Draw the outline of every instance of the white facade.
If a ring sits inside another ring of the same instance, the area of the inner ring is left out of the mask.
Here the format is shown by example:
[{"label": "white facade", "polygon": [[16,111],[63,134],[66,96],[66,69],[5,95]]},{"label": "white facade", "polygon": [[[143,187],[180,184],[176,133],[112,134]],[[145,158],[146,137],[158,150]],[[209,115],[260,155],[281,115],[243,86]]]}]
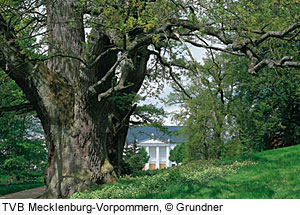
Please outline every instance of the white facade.
[{"label": "white facade", "polygon": [[161,169],[170,167],[177,164],[176,163],[169,160],[169,156],[170,152],[176,145],[177,144],[172,144],[168,142],[167,143],[156,139],[150,139],[148,140],[142,141],[137,143],[138,146],[143,147],[144,147],[146,151],[150,157],[148,162],[145,166],[145,170],[154,169]]}]

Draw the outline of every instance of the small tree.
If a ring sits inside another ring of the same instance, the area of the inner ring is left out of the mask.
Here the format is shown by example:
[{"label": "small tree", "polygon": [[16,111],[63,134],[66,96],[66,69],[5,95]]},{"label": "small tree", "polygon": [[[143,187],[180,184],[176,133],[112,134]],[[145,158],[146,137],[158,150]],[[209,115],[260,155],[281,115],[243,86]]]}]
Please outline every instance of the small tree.
[{"label": "small tree", "polygon": [[182,163],[185,157],[185,144],[183,143],[181,144],[179,144],[175,146],[175,148],[170,151],[170,153],[169,160],[178,163],[176,164]]},{"label": "small tree", "polygon": [[149,157],[146,151],[143,147],[138,147],[136,142],[132,143],[134,144],[128,146],[125,150],[124,162],[125,164],[124,171],[125,169],[125,174],[132,174],[137,172],[143,169],[146,163],[148,162],[149,158]]},{"label": "small tree", "polygon": [[226,155],[225,144],[235,138],[237,129],[234,121],[234,117],[232,112],[233,108],[232,104],[234,100],[234,88],[236,79],[233,75],[231,63],[235,60],[240,60],[236,57],[232,57],[226,54],[218,54],[211,51],[202,64],[196,66],[202,73],[196,73],[192,71],[187,71],[185,78],[186,80],[182,82],[185,89],[180,89],[175,85],[175,92],[170,94],[169,99],[170,103],[180,104],[182,108],[182,112],[176,113],[175,118],[181,122],[184,126],[183,133],[186,137],[185,152],[185,160],[203,160],[218,159]]}]

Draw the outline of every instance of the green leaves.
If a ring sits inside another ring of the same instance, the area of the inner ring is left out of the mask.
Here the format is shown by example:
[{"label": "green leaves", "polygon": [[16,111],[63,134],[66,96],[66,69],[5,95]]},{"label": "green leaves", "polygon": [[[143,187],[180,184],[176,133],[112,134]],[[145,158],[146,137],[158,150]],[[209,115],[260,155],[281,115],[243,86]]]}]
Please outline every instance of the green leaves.
[{"label": "green leaves", "polygon": [[130,145],[127,146],[124,151],[125,156],[124,157],[125,169],[125,173],[128,174],[133,174],[142,170],[149,159],[150,158],[147,153],[145,149],[142,146],[141,148],[137,147],[136,141]]},{"label": "green leaves", "polygon": [[[233,107],[232,108],[233,96],[233,90],[236,79],[233,75],[230,61],[228,60],[229,56],[224,54],[219,55],[215,54],[213,58],[211,57],[204,60],[204,64],[199,66],[200,74],[190,71],[187,72],[186,81],[187,84],[186,89],[193,98],[188,99],[183,96],[183,92],[174,93],[169,97],[172,101],[176,101],[183,104],[182,107],[184,111],[177,115],[178,118],[184,126],[183,132],[187,139],[185,146],[185,157],[184,161],[193,160],[202,160],[215,159],[225,155],[230,148],[224,146],[229,144],[236,136],[235,125],[232,121]],[[202,83],[200,85],[198,79],[202,79]]]},{"label": "green leaves", "polygon": [[242,167],[250,165],[254,165],[257,163],[247,160],[244,161],[226,162],[217,165],[210,162],[194,162],[184,165],[163,170],[155,171],[150,171],[144,172],[148,175],[138,177],[126,176],[122,178],[116,183],[103,186],[97,188],[92,191],[86,191],[72,195],[71,198],[74,199],[82,198],[86,199],[121,198],[159,198],[159,195],[167,194],[173,191],[174,187],[181,190],[185,186],[191,186],[196,185],[203,186],[215,178],[221,178],[231,174],[234,174]]},{"label": "green leaves", "polygon": [[299,104],[300,98],[297,93],[299,90],[300,77],[294,69],[278,69],[274,70],[264,69],[255,77],[248,76],[243,76],[241,80],[244,84],[239,86],[237,90],[237,98],[240,103],[244,104],[243,107],[238,114],[238,122],[241,128],[241,133],[247,141],[244,143],[255,150],[262,150],[298,144],[300,126],[299,121],[300,117],[299,112],[300,108]]},{"label": "green leaves", "polygon": [[[42,133],[41,128],[39,123],[32,113],[22,114],[18,113],[14,112],[3,112],[0,116],[0,169],[2,175],[15,175],[29,177],[31,173],[39,173],[41,176],[47,163],[47,153]],[[2,106],[6,107],[21,104],[27,102],[26,98],[22,92],[12,80],[7,77],[7,75],[0,71],[0,85],[1,89],[0,94],[0,107]]]},{"label": "green leaves", "polygon": [[177,163],[178,164],[182,163],[184,159],[185,153],[185,143],[181,143],[181,144],[175,146],[175,148],[170,151],[170,153],[169,160]]}]

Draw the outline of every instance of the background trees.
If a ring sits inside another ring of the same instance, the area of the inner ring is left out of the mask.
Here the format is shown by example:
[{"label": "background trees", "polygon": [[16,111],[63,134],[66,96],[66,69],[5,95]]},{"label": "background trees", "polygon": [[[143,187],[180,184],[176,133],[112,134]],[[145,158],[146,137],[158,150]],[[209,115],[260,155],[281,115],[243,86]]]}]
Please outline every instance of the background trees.
[{"label": "background trees", "polygon": [[299,90],[299,74],[297,70],[289,69],[273,69],[275,70],[264,69],[255,77],[248,75],[241,76],[240,83],[237,89],[236,99],[241,105],[237,113],[237,122],[239,126],[241,141],[250,148],[251,148],[255,151],[259,150],[263,150],[299,144],[299,131],[300,127],[299,118],[300,103]]},{"label": "background trees", "polygon": [[0,111],[0,169],[1,175],[10,178],[12,177],[14,182],[17,178],[19,182],[30,180],[35,180],[35,178],[43,176],[47,162],[47,152],[44,137],[39,123],[32,109],[26,105],[21,105],[26,101],[22,92],[13,81],[8,78],[7,75],[0,71],[0,86],[1,88],[0,97],[1,102]]},{"label": "background trees", "polygon": [[238,129],[235,120],[235,103],[234,99],[235,89],[238,81],[237,77],[234,73],[232,64],[239,59],[226,54],[216,54],[211,52],[209,56],[204,60],[203,65],[196,65],[202,73],[189,72],[186,77],[181,78],[185,87],[185,92],[178,88],[177,91],[169,96],[169,103],[181,103],[182,111],[175,115],[175,119],[179,120],[184,126],[183,132],[187,138],[185,145],[185,160],[202,159],[208,160],[220,158],[229,154],[233,155],[239,151],[239,147],[234,148],[232,144],[235,142],[238,136]]},{"label": "background trees", "polygon": [[178,164],[182,163],[185,157],[185,143],[182,143],[177,145],[170,151],[170,155],[169,160],[177,163]]},{"label": "background trees", "polygon": [[[178,103],[182,104],[182,111],[174,116],[185,126],[183,132],[187,138],[184,151],[185,155],[185,160],[202,159],[214,159],[222,157],[230,157],[240,154],[254,152],[299,144],[299,103],[300,99],[299,94],[299,74],[297,70],[293,69],[273,68],[275,69],[264,68],[255,76],[247,72],[247,59],[242,59],[239,57],[225,54],[221,54],[205,60],[199,68],[202,74],[201,78],[202,84],[194,85],[193,80],[200,80],[196,73],[187,73],[190,75],[182,78],[185,85],[185,92],[177,88],[178,93],[174,93],[169,96],[169,103]],[[184,93],[188,93],[192,96],[187,97]]]}]

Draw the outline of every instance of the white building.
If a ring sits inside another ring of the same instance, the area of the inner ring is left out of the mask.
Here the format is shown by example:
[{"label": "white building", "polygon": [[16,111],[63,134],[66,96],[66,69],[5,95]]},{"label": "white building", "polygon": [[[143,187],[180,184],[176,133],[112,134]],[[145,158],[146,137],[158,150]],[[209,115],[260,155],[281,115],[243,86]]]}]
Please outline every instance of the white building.
[{"label": "white building", "polygon": [[170,141],[166,142],[156,139],[153,138],[146,140],[137,143],[138,146],[143,147],[147,150],[146,151],[150,157],[148,162],[145,166],[145,170],[161,169],[171,167],[171,166],[176,165],[176,163],[169,160],[169,156],[170,152],[176,145],[177,144],[171,144]]},{"label": "white building", "polygon": [[169,160],[170,151],[178,144],[182,143],[182,137],[179,137],[175,134],[183,127],[177,126],[168,126],[163,128],[166,129],[169,134],[165,133],[157,128],[151,127],[134,127],[129,129],[127,138],[126,143],[129,144],[136,140],[138,147],[144,147],[150,157],[148,162],[145,166],[145,170],[161,169],[170,167],[176,165],[176,163]]}]

